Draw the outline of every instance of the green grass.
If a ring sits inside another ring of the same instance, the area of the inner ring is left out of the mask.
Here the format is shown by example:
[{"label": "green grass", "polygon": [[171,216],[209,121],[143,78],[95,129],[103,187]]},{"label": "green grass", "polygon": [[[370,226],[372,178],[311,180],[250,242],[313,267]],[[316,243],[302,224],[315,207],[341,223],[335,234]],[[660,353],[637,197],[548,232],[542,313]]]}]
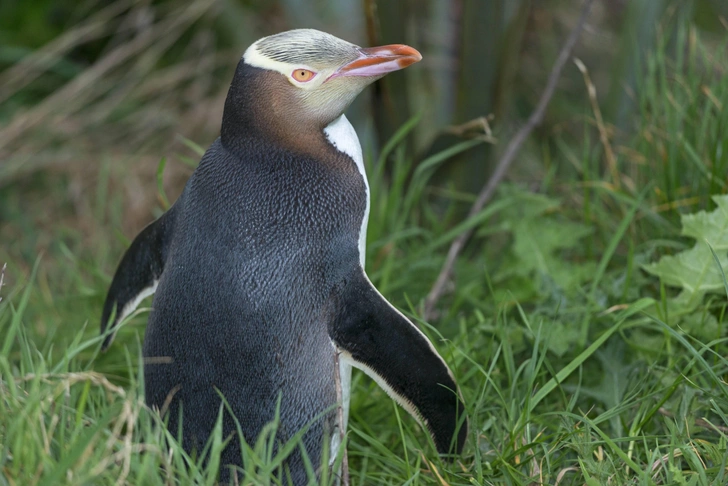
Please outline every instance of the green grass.
[{"label": "green grass", "polygon": [[[725,45],[709,48],[685,21],[671,35],[663,34],[640,79],[634,132],[612,134],[617,174],[604,163],[604,146],[597,136],[585,88],[581,93],[580,137],[559,130],[538,144],[540,168],[520,179],[537,185],[504,184],[495,200],[467,222],[457,219],[472,197],[453,189],[435,189],[428,180],[438,166],[477,142],[465,141],[415,166],[403,143],[416,120],[404,126],[378,156],[368,155],[372,201],[367,264],[373,283],[424,330],[452,368],[461,388],[470,420],[469,438],[463,455],[452,463],[439,459],[428,436],[367,377],[355,371],[348,445],[352,484],[432,485],[629,484],[719,485],[728,483],[728,346],[725,268],[718,268],[727,251],[712,244],[708,267],[723,285],[700,292],[688,308],[681,304],[678,286],[644,271],[664,255],[677,255],[704,241],[680,236],[681,216],[719,207],[709,196],[727,193],[728,145],[728,59]],[[125,323],[109,353],[99,354],[98,319],[113,270],[129,240],[121,236],[124,168],[107,161],[101,162],[84,228],[69,227],[63,220],[47,221],[41,214],[62,195],[52,176],[39,176],[31,193],[6,188],[0,194],[5,218],[0,259],[8,264],[0,297],[0,485],[42,484],[214,484],[219,465],[214,459],[226,439],[216,433],[205,452],[213,460],[205,467],[204,455],[190,459],[142,401],[140,349],[148,309],[142,309]],[[439,270],[450,242],[468,227],[477,227],[476,236],[459,260],[451,290],[439,304],[440,316],[429,324],[420,320],[420,304]],[[274,425],[245,451],[246,484],[267,484],[280,466],[281,456],[272,456]],[[150,185],[163,188],[162,174],[150,172]],[[175,154],[164,160],[168,170],[181,158]],[[158,213],[168,197],[160,190]]]}]

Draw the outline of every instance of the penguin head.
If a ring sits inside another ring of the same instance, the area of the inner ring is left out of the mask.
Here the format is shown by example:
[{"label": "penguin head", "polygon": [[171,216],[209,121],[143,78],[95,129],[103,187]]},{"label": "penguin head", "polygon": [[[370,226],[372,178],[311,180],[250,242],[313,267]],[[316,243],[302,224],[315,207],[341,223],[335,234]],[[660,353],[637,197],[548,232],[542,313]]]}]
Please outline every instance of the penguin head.
[{"label": "penguin head", "polygon": [[314,127],[319,130],[338,118],[365,87],[386,74],[406,67],[421,60],[422,56],[418,51],[408,46],[399,44],[368,48],[363,48],[326,33],[311,29],[295,29],[259,39],[246,50],[238,66],[225,107],[226,112],[236,112],[239,118],[246,118],[244,111],[248,113],[248,124],[257,124],[260,120],[272,127]]}]

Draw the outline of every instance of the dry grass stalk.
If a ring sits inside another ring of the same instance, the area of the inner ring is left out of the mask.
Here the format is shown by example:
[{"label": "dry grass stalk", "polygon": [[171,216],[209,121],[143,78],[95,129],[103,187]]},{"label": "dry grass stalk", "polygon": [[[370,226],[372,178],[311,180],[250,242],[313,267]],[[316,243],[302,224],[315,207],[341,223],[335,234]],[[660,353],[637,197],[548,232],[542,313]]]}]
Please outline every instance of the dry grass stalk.
[{"label": "dry grass stalk", "polygon": [[558,486],[561,482],[566,474],[570,472],[578,472],[579,470],[578,468],[574,467],[568,467],[559,471],[556,478],[555,485],[556,486]]},{"label": "dry grass stalk", "polygon": [[447,483],[439,472],[436,466],[429,461],[422,451],[420,451],[420,455],[423,461],[428,467],[429,471],[433,473],[439,482],[440,486],[449,486],[449,483]]},{"label": "dry grass stalk", "polygon": [[495,144],[499,141],[493,135],[489,122],[489,117],[482,116],[459,125],[454,125],[443,128],[444,133],[452,134],[459,137],[468,138],[475,138],[483,140],[487,143]]},{"label": "dry grass stalk", "polygon": [[88,381],[97,386],[104,388],[110,395],[115,394],[122,398],[126,396],[124,389],[113,384],[102,374],[97,372],[89,371],[87,372],[74,372],[57,374],[53,373],[36,374],[32,373],[16,378],[16,382],[22,382],[31,381],[38,378],[46,383],[51,383],[55,380],[60,380],[56,392],[51,396],[57,396],[61,393],[65,392],[69,387],[77,383]]},{"label": "dry grass stalk", "polygon": [[[18,174],[25,174],[51,165],[64,164],[85,156],[94,159],[118,146],[128,151],[131,146],[136,150],[149,144],[150,140],[164,138],[164,127],[179,131],[180,112],[203,103],[193,96],[207,98],[214,70],[229,61],[229,56],[211,54],[215,42],[200,41],[204,49],[194,48],[185,60],[160,71],[161,76],[155,76],[162,56],[185,35],[193,24],[213,10],[215,0],[198,0],[163,12],[160,7],[155,10],[145,2],[118,0],[1,74],[0,79],[5,82],[0,100],[12,96],[43,74],[70,50],[98,38],[112,37],[108,51],[91,66],[32,107],[16,113],[0,131],[0,157],[4,162],[0,175],[0,184],[5,184]],[[119,118],[119,111],[125,105],[141,107]],[[151,19],[149,25],[139,25],[139,16]],[[205,36],[204,28],[189,44]],[[60,144],[65,148],[60,154],[57,149]]]},{"label": "dry grass stalk", "polygon": [[609,134],[604,122],[600,107],[598,102],[596,88],[590,77],[588,69],[580,59],[576,58],[573,61],[582,74],[587,90],[590,102],[599,134],[601,142],[603,146],[608,167],[616,190],[620,188],[620,179],[616,157],[609,138]]},{"label": "dry grass stalk", "polygon": [[[346,436],[346,431],[343,425],[344,424],[343,415],[343,392],[341,383],[340,366],[340,353],[336,352],[334,355],[334,375],[335,381],[336,399],[338,404],[337,409],[337,420],[340,425],[338,429],[340,444],[345,444]],[[349,486],[350,482],[349,472],[348,457],[345,446],[341,469],[340,482],[341,486]],[[337,451],[331,450],[330,454],[336,454]]]},{"label": "dry grass stalk", "polygon": [[21,60],[10,68],[0,74],[0,85],[3,89],[0,93],[0,103],[14,95],[46,72],[47,68],[55,63],[74,48],[107,35],[109,22],[129,8],[133,2],[129,0],[117,0],[108,6],[102,9],[72,29],[66,31],[60,36]]},{"label": "dry grass stalk", "polygon": [[[4,284],[5,270],[6,272],[7,263],[4,263],[1,270],[0,268],[0,291],[2,291],[2,288]],[[3,300],[2,295],[0,295],[0,303]]]}]

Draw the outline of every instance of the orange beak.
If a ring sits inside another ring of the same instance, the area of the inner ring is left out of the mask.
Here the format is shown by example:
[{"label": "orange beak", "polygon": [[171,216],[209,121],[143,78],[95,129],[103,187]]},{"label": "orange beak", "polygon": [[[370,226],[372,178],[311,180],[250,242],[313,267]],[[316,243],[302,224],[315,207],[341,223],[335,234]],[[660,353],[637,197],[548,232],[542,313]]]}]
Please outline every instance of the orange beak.
[{"label": "orange beak", "polygon": [[406,45],[396,44],[384,46],[360,49],[360,57],[349,63],[343,66],[328,78],[348,76],[381,76],[390,72],[402,69],[421,60],[422,58],[421,54],[413,48]]}]

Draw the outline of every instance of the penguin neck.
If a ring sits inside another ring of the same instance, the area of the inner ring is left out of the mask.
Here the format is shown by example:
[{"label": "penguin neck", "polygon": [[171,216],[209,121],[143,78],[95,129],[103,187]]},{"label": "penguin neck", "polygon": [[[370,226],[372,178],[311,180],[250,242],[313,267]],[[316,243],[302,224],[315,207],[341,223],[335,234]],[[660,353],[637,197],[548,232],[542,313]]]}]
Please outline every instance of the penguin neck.
[{"label": "penguin neck", "polygon": [[350,171],[355,167],[362,177],[366,193],[366,206],[359,236],[360,264],[364,268],[367,224],[370,206],[369,188],[364,166],[361,146],[355,130],[343,114],[325,126],[314,126],[305,123],[291,124],[280,123],[287,118],[275,114],[292,103],[289,83],[280,74],[250,66],[240,61],[226,100],[221,131],[221,141],[224,147],[237,156],[244,164],[247,150],[252,144],[257,145],[261,142],[288,150],[295,154],[307,155],[338,170]]},{"label": "penguin neck", "polygon": [[225,103],[221,133],[221,140],[224,147],[235,154],[242,155],[253,139],[259,141],[289,150],[295,153],[304,154],[317,158],[324,158],[331,153],[331,144],[327,139],[325,125],[313,124],[297,117],[298,110],[294,108],[299,105],[289,82],[279,73],[250,66],[240,61]]}]

